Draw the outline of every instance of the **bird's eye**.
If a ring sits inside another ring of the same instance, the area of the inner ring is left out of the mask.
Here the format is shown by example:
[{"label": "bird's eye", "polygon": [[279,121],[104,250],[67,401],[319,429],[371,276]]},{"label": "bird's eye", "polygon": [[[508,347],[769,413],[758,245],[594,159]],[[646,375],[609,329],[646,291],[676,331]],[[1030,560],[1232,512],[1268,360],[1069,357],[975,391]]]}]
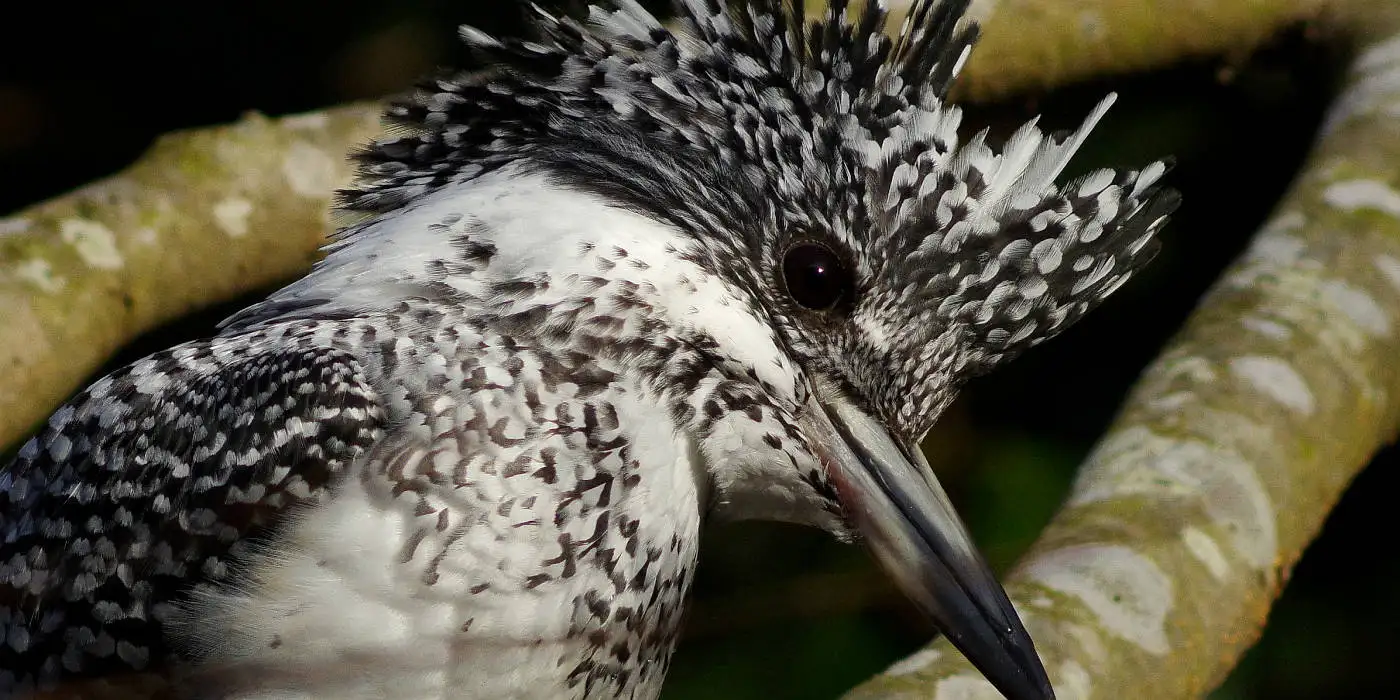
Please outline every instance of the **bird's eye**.
[{"label": "bird's eye", "polygon": [[788,295],[799,305],[808,309],[822,311],[831,309],[843,301],[848,301],[854,296],[854,283],[851,275],[841,258],[828,247],[817,243],[805,242],[796,244],[787,250],[782,261],[782,274]]}]

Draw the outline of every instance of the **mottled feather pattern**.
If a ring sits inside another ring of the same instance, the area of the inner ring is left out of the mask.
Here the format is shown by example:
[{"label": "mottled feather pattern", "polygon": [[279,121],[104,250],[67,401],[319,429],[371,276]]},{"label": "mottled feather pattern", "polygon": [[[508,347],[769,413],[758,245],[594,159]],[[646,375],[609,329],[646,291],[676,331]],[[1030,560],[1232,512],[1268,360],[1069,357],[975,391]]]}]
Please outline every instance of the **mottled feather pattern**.
[{"label": "mottled feather pattern", "polygon": [[[4,551],[11,555],[0,568],[6,643],[0,650],[4,694],[52,686],[56,680],[170,668],[170,662],[205,662],[189,681],[236,694],[249,680],[318,678],[311,658],[275,662],[283,645],[296,643],[298,611],[343,600],[335,590],[276,589],[278,582],[241,574],[262,569],[265,543],[298,540],[297,530],[270,533],[294,504],[317,504],[330,491],[372,507],[347,518],[403,516],[405,538],[386,561],[402,568],[404,597],[432,588],[448,600],[458,595],[487,614],[460,618],[451,632],[505,640],[578,636],[584,656],[562,656],[562,674],[583,698],[652,688],[666,670],[680,618],[680,601],[693,573],[698,522],[670,516],[666,529],[640,527],[647,514],[617,509],[637,487],[659,488],[664,481],[645,482],[638,461],[649,447],[621,422],[639,417],[616,392],[617,366],[600,357],[668,339],[644,338],[591,352],[526,347],[488,328],[511,323],[487,312],[464,324],[457,308],[417,298],[384,315],[347,322],[276,323],[159,353],[100,381],[61,410],[5,472]],[[710,430],[727,415],[762,417],[761,400],[717,375],[683,397],[680,415]],[[520,590],[573,610],[562,629],[550,631],[551,618],[493,617]],[[257,595],[280,600],[289,631],[249,628],[238,623],[241,607],[255,605]],[[373,553],[357,548],[340,557],[323,553],[316,567],[354,582]],[[541,546],[497,553],[495,544],[540,530]],[[682,353],[663,347],[673,378],[687,365]],[[507,308],[530,308],[532,294],[522,293]],[[348,677],[315,681],[330,692]],[[242,670],[229,676],[219,670],[235,660]],[[355,360],[334,346],[357,347]],[[345,483],[347,465],[361,465]],[[403,652],[388,644],[396,664]],[[673,429],[657,425],[669,442]]]},{"label": "mottled feather pattern", "polygon": [[153,355],[98,381],[59,410],[0,475],[0,533],[5,558],[0,563],[0,691],[11,692],[65,675],[87,675],[160,666],[170,650],[151,620],[159,620],[175,597],[198,581],[217,582],[227,577],[230,548],[275,522],[277,515],[293,504],[318,498],[343,468],[382,436],[384,417],[356,362],[344,353],[317,343],[305,327],[195,342]]},{"label": "mottled feather pattern", "polygon": [[[726,356],[712,337],[679,328],[653,305],[657,285],[672,284],[701,300],[716,284],[690,264],[662,266],[665,248],[581,246],[568,259],[588,276],[564,269],[523,279],[504,278],[492,265],[539,244],[512,240],[491,224],[452,213],[419,231],[444,247],[415,288],[427,295],[402,298],[354,319],[315,305],[328,297],[313,274],[307,298],[276,296],[226,324],[223,335],[152,356],[100,382],[64,410],[4,474],[21,484],[9,497],[22,500],[40,480],[66,475],[41,498],[13,501],[4,522],[14,534],[30,516],[92,514],[92,504],[61,500],[68,486],[104,488],[93,471],[146,480],[159,491],[210,493],[193,517],[208,519],[218,538],[201,541],[173,576],[145,566],[144,554],[185,538],[186,521],[162,506],[144,512],[150,548],[118,550],[103,596],[139,597],[138,613],[108,625],[103,597],[65,601],[62,576],[48,576],[8,612],[27,633],[25,655],[0,658],[25,674],[14,688],[146,668],[176,674],[186,694],[199,687],[225,698],[256,690],[249,682],[315,687],[327,697],[434,696],[454,683],[444,670],[481,668],[475,657],[450,663],[464,639],[506,656],[497,679],[472,688],[482,698],[512,693],[511,663],[548,668],[530,697],[653,697],[669,662],[697,555],[701,500],[687,436],[725,435],[744,456],[764,449],[770,461],[791,462],[801,440],[771,394],[780,394],[753,366]],[[93,442],[88,452],[110,451],[131,433],[100,417],[106,409],[128,417],[123,425],[161,427],[160,462],[118,451],[97,466],[49,450],[62,432]],[[334,419],[331,402],[347,395],[363,400],[351,459],[322,466],[314,460],[343,433],[312,430],[312,418]],[[11,540],[3,552],[22,552],[0,587],[28,585],[28,571],[69,544],[57,534],[45,541]],[[533,196],[524,176],[502,171],[476,197],[491,202]],[[827,477],[805,465],[793,481],[836,511]],[[604,231],[647,222],[584,197],[587,214],[616,217]],[[365,645],[346,658],[341,651],[286,653],[329,639]],[[403,612],[426,600],[444,607],[401,629]],[[456,289],[442,282],[443,265],[480,284]],[[381,668],[383,678],[323,672],[330,667]],[[102,511],[95,522],[105,529],[126,517]],[[160,497],[132,491],[131,511]],[[105,399],[136,392],[141,398],[110,405]],[[309,507],[289,509],[285,490]],[[231,521],[245,504],[258,515]],[[59,656],[44,666],[36,649]],[[393,586],[365,584],[387,574]],[[53,623],[33,626],[34,610]],[[288,487],[257,489],[275,478]],[[530,610],[567,611],[562,619]],[[502,217],[519,210],[507,201]]]},{"label": "mottled feather pattern", "polygon": [[[1091,172],[1063,186],[1055,182],[1112,99],[1065,137],[1049,137],[1032,121],[997,148],[982,133],[960,140],[961,111],[945,98],[978,33],[963,17],[968,0],[917,1],[893,39],[883,4],[834,1],[811,23],[790,0],[679,0],[672,31],[633,0],[612,0],[578,20],[531,7],[537,39],[497,38],[467,26],[460,34],[487,70],[439,75],[387,111],[393,134],[358,153],[360,179],[340,200],[360,220],[341,230],[311,274],[225,321],[218,336],[150,356],[101,380],[61,408],[0,478],[0,692],[148,668],[177,677],[183,697],[264,698],[268,688],[310,689],[306,698],[655,697],[671,656],[706,514],[790,520],[852,535],[826,463],[796,426],[819,380],[911,443],[926,431],[966,380],[1069,327],[1149,261],[1176,194],[1158,187],[1167,165]],[[855,295],[835,314],[802,309],[783,291],[782,256],[799,243],[827,247],[853,271]]]},{"label": "mottled feather pattern", "polygon": [[[527,660],[547,640],[548,667],[557,667],[558,685],[521,689],[478,680],[472,696],[612,697],[653,689],[666,670],[680,620],[680,602],[694,572],[698,513],[652,513],[638,507],[639,491],[685,494],[663,474],[643,471],[642,462],[676,439],[668,424],[638,435],[637,402],[609,354],[521,343],[507,331],[513,324],[490,312],[462,319],[459,305],[415,298],[384,314],[332,325],[337,336],[357,347],[382,395],[393,428],[368,451],[358,470],[330,506],[297,520],[281,551],[267,553],[294,573],[306,568],[334,582],[307,592],[299,575],[254,581],[199,601],[203,624],[228,620],[226,637],[199,640],[209,672],[232,691],[273,678],[296,684],[313,678],[320,694],[359,697],[366,692],[357,677],[327,678],[316,669],[350,662],[334,649],[287,661],[283,648],[315,648],[318,637],[360,642],[357,665],[377,656],[386,673],[371,686],[377,693],[438,696],[453,685],[441,676],[455,653],[464,672],[488,660],[457,649],[467,640]],[[251,629],[238,627],[241,609],[275,600],[278,622]],[[538,290],[519,290],[505,308],[531,308]],[[338,609],[353,600],[369,622],[338,619]],[[402,629],[401,613],[426,601],[429,612]],[[506,668],[496,669],[500,683],[519,683]],[[371,581],[386,574],[393,585],[366,586],[366,570]],[[223,676],[217,669],[230,665],[241,671]],[[693,511],[694,497],[676,502]],[[601,301],[613,290],[597,289]]]},{"label": "mottled feather pattern", "polygon": [[1157,163],[1144,172],[1098,170],[1061,188],[1049,188],[1023,209],[1013,206],[996,222],[977,221],[977,188],[959,184],[929,193],[937,202],[928,218],[917,218],[904,225],[941,230],[902,252],[904,263],[891,271],[895,286],[909,295],[886,303],[931,309],[938,326],[964,330],[969,340],[964,360],[968,373],[981,373],[1064,330],[1108,296],[1151,260],[1159,246],[1155,235],[1179,201],[1173,192],[1158,193],[1152,186],[1166,170]]}]

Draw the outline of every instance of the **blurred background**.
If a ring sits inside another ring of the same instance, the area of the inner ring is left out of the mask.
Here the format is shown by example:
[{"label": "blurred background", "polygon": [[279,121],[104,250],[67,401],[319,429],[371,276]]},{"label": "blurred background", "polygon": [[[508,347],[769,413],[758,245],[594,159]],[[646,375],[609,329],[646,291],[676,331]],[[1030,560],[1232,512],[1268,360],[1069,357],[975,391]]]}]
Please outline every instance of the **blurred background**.
[{"label": "blurred background", "polygon": [[[1171,182],[1187,196],[1156,262],[1083,323],[1000,372],[972,385],[928,438],[929,456],[993,564],[1003,570],[1028,546],[1065,494],[1075,468],[1112,417],[1127,388],[1270,211],[1296,171],[1340,76],[1344,58],[1299,27],[1251,56],[1183,64],[1167,70],[972,107],[965,124],[990,124],[1003,135],[1037,112],[1051,129],[1072,127],[1108,89],[1121,97],[1070,169],[1077,172],[1103,165],[1131,165],[1172,153],[1180,162]],[[453,28],[463,22],[506,35],[521,32],[519,3],[460,0],[187,2],[147,0],[140,3],[25,3],[27,19],[9,18],[0,49],[0,215],[70,189],[129,164],[163,131],[232,121],[249,109],[277,115],[401,91],[418,75],[442,65],[466,65]],[[933,632],[857,548],[840,546],[819,533],[786,526],[747,523],[710,528],[690,617],[664,696],[665,700],[833,697],[919,647]],[[1400,482],[1394,451],[1382,453],[1351,489],[1297,569],[1260,642],[1213,700],[1391,697],[1400,684],[1400,566],[1390,508]],[[201,334],[246,299],[199,315],[141,339],[113,365]]]}]

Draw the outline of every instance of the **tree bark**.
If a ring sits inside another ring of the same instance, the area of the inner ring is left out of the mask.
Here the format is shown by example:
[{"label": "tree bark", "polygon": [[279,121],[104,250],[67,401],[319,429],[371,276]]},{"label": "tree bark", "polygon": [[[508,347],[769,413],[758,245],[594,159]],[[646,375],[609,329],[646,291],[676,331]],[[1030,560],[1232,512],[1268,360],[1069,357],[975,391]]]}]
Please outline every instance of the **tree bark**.
[{"label": "tree bark", "polygon": [[[1260,633],[1266,616],[1290,571],[1347,485],[1400,427],[1400,236],[1400,11],[1390,0],[1370,0],[1337,8],[1362,47],[1303,172],[1249,248],[1205,297],[1180,334],[1140,378],[1112,427],[1083,465],[1067,504],[1009,577],[1008,587],[1049,669],[1060,700],[1095,698],[1183,699],[1200,697],[1218,685]],[[1000,696],[943,639],[850,692],[848,700],[919,698],[996,699]]]},{"label": "tree bark", "polygon": [[[1044,90],[1091,78],[1135,72],[1192,59],[1222,55],[1243,59],[1284,27],[1315,18],[1329,5],[1328,0],[974,0],[973,13],[984,18],[984,34],[959,80],[956,98],[984,101],[1022,92]],[[911,0],[899,0],[896,4],[908,6]]]},{"label": "tree bark", "polygon": [[0,450],[23,436],[116,351],[139,334],[193,311],[304,273],[324,241],[332,189],[349,182],[350,167],[344,153],[377,134],[380,105],[367,102],[275,120],[252,113],[236,124],[164,135],[137,163],[115,175],[0,220]]}]

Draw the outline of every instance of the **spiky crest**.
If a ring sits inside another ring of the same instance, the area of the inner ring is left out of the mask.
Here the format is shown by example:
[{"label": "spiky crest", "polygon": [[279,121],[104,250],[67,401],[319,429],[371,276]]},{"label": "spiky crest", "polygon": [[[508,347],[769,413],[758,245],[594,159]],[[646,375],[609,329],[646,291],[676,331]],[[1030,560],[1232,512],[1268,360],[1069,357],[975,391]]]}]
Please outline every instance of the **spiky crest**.
[{"label": "spiky crest", "polygon": [[988,145],[986,130],[959,145],[960,110],[945,98],[977,35],[977,26],[962,20],[970,0],[918,0],[893,40],[886,35],[887,9],[873,0],[855,10],[845,0],[832,0],[823,15],[808,23],[792,0],[678,0],[675,30],[668,29],[634,0],[613,0],[581,21],[532,8],[540,40],[498,39],[466,26],[460,36],[490,69],[430,81],[412,98],[388,110],[400,134],[374,144],[362,154],[360,187],[343,194],[346,209],[373,214],[395,209],[426,193],[514,161],[531,163],[686,229],[723,260],[744,289],[759,290],[784,240],[795,232],[827,239],[850,251],[860,275],[879,288],[869,303],[892,314],[965,335],[960,375],[982,372],[1065,328],[1127,280],[1156,250],[1153,235],[1177,203],[1176,194],[1154,186],[1168,166],[1160,161],[1138,171],[1095,171],[1059,189],[1053,182],[1114,99],[1110,95],[1065,139],[1046,136],[1032,120],[998,150]]},{"label": "spiky crest", "polygon": [[[835,156],[834,147],[865,154],[918,111],[947,112],[943,98],[977,32],[975,25],[954,30],[968,0],[920,2],[909,15],[897,42],[884,35],[887,13],[882,2],[869,2],[853,20],[846,1],[831,2],[824,16],[804,28],[799,9],[789,0],[757,0],[735,8],[713,0],[680,0],[674,33],[633,0],[612,0],[610,9],[594,6],[585,22],[530,6],[542,40],[499,39],[467,26],[459,34],[487,70],[444,77],[422,84],[417,95],[388,109],[388,118],[398,134],[375,143],[361,155],[361,182],[342,197],[348,210],[386,212],[449,182],[466,180],[570,136],[569,121],[604,119],[641,136],[687,145],[726,162],[775,162],[821,171],[811,157]],[[943,149],[955,142],[955,108],[931,137]]]}]

